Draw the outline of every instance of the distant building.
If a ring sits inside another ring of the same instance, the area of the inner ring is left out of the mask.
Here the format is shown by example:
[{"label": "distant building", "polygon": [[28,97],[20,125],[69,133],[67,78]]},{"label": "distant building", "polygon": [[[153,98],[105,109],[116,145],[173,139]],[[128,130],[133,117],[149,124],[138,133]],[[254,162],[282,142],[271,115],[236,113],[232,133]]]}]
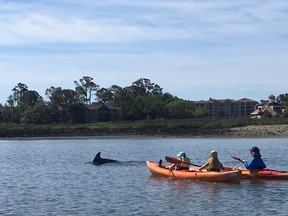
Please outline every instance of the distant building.
[{"label": "distant building", "polygon": [[235,104],[235,117],[241,117],[245,116],[246,117],[250,117],[251,112],[253,112],[255,108],[255,106],[258,102],[254,100],[247,98],[242,98],[242,99],[235,101],[234,106]]},{"label": "distant building", "polygon": [[121,120],[121,117],[120,108],[115,107],[109,104],[91,104],[93,105],[82,104],[84,122],[101,122],[114,121]]},{"label": "distant building", "polygon": [[251,118],[257,118],[255,119],[266,118],[276,118],[283,117],[283,106],[279,103],[275,101],[275,97],[274,95],[270,95],[268,98],[268,102],[267,103],[259,104],[256,105],[256,109],[251,113]]},{"label": "distant building", "polygon": [[243,98],[239,100],[227,99],[218,99],[208,98],[210,99],[206,101],[204,100],[199,101],[195,101],[195,105],[199,107],[205,108],[207,111],[207,117],[211,119],[222,118],[229,118],[246,117],[250,117],[251,112],[253,112],[255,108],[255,106],[258,102],[254,100],[246,98]]}]

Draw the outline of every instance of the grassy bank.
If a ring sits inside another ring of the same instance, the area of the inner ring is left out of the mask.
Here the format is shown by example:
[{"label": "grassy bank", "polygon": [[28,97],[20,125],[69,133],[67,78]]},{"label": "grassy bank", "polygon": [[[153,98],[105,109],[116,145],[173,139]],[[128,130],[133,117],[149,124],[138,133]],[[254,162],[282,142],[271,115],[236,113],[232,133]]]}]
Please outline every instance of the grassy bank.
[{"label": "grassy bank", "polygon": [[259,120],[251,119],[236,119],[200,120],[160,120],[121,122],[101,122],[82,124],[61,124],[39,125],[8,124],[0,124],[0,137],[3,138],[32,137],[57,137],[90,136],[116,136],[135,135],[158,136],[224,136],[229,132],[231,128],[253,125],[273,125],[288,124],[288,119],[263,119]]}]

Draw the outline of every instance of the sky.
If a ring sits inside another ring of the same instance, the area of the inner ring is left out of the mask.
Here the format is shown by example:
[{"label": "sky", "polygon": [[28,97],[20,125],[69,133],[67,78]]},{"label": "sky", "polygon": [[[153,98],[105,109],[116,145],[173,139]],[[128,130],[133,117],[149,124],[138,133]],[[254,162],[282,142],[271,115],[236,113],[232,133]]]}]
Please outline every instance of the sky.
[{"label": "sky", "polygon": [[272,94],[277,96],[288,92],[288,0],[241,0],[237,1],[223,0],[78,0],[0,0],[0,103],[5,104],[14,87],[19,83],[27,84],[29,90],[36,90],[46,101],[45,90],[52,86],[67,89],[75,89],[74,81],[89,75],[100,88],[108,88],[114,85],[126,87],[141,78],[146,78],[163,88],[163,93],[167,92],[184,100],[233,99],[249,98],[258,101],[265,99]]}]

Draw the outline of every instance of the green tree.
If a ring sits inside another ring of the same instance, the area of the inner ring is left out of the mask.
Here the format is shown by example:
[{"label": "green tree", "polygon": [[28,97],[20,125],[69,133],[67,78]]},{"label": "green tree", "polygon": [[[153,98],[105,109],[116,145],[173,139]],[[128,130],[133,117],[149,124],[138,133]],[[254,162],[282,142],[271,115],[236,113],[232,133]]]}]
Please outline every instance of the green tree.
[{"label": "green tree", "polygon": [[99,89],[96,93],[96,96],[98,100],[98,102],[105,104],[105,103],[112,102],[113,100],[113,94],[110,89],[104,88]]},{"label": "green tree", "polygon": [[36,90],[29,90],[27,85],[22,83],[19,83],[12,89],[13,93],[8,98],[7,102],[10,106],[15,107],[20,107],[23,109],[27,108],[28,107],[32,107],[40,101],[43,101],[43,99]]},{"label": "green tree", "polygon": [[19,122],[20,118],[20,116],[21,112],[16,111],[18,110],[16,106],[14,105],[16,105],[12,95],[10,95],[7,100],[6,107],[7,105],[7,109],[5,113],[5,115],[8,123],[9,122],[15,122],[15,123]]},{"label": "green tree", "polygon": [[162,96],[160,95],[146,95],[144,96],[137,96],[133,104],[132,108],[133,114],[135,119],[140,119],[138,120],[145,119],[156,119],[163,118],[165,106],[166,105],[164,101],[162,100]]},{"label": "green tree", "polygon": [[135,97],[130,88],[129,87],[125,87],[125,88],[118,89],[117,94],[114,95],[113,105],[117,107],[120,107],[121,111],[121,116],[122,120],[135,120],[134,117],[132,107]]},{"label": "green tree", "polygon": [[167,113],[169,117],[169,118],[176,119],[190,119],[195,117],[194,115],[194,111],[195,105],[194,107],[194,102],[185,100],[178,100],[171,102],[168,104],[167,105]]},{"label": "green tree", "polygon": [[115,101],[121,93],[123,89],[123,88],[117,85],[112,85],[109,89],[109,90],[112,94],[112,99],[115,103]]},{"label": "green tree", "polygon": [[28,91],[24,93],[23,97],[22,102],[25,107],[34,107],[38,102],[42,102],[43,100],[43,99],[39,94],[37,91],[33,90],[28,90]]},{"label": "green tree", "polygon": [[276,101],[279,103],[283,103],[288,104],[288,93],[284,93],[286,94],[280,94],[277,98],[276,96]]},{"label": "green tree", "polygon": [[59,118],[57,113],[50,109],[49,108],[44,102],[39,102],[33,107],[26,109],[21,117],[20,122],[23,123],[43,124],[50,124],[58,121]]},{"label": "green tree", "polygon": [[52,86],[48,89],[46,89],[45,94],[49,99],[50,100],[48,104],[51,110],[52,110],[56,113],[58,113],[58,116],[61,116],[61,121],[67,122],[71,120],[70,111],[70,110],[75,104],[79,104],[80,103],[80,99],[78,94],[76,91],[69,89],[63,89],[59,87],[56,88]]},{"label": "green tree", "polygon": [[23,105],[24,101],[24,95],[27,91],[28,93],[28,87],[27,85],[22,83],[18,83],[12,90],[12,95],[10,95],[8,101],[9,99],[9,104],[14,107],[15,107]]},{"label": "green tree", "polygon": [[132,91],[135,95],[135,96],[144,95],[161,94],[162,94],[162,89],[158,84],[152,83],[151,83],[150,79],[145,78],[141,78],[132,83],[132,86],[130,87]]},{"label": "green tree", "polygon": [[91,104],[91,98],[94,91],[97,92],[99,88],[99,85],[95,84],[92,80],[94,79],[88,76],[83,76],[80,80],[79,78],[79,83],[78,81],[74,81],[74,83],[76,86],[76,88],[75,89],[78,94],[84,98],[83,101],[88,104]]},{"label": "green tree", "polygon": [[34,107],[37,103],[42,102],[43,102],[43,98],[39,95],[37,91],[31,90],[29,90],[27,85],[22,83],[18,83],[12,90],[13,93],[9,96],[7,102],[7,106],[10,107],[11,119],[10,117],[11,122],[19,122],[24,112],[28,109],[30,109]]},{"label": "green tree", "polygon": [[200,107],[195,107],[194,111],[194,115],[196,119],[202,118],[206,116],[207,116],[208,112],[207,109]]}]

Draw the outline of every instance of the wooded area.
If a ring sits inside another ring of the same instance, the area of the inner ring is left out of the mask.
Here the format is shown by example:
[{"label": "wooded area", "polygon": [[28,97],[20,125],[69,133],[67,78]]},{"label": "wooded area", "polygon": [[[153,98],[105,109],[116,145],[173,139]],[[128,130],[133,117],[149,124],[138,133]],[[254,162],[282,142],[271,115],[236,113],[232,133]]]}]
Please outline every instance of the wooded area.
[{"label": "wooded area", "polygon": [[[199,119],[207,117],[207,109],[196,106],[194,101],[184,100],[167,92],[163,93],[161,88],[158,84],[152,83],[149,79],[141,78],[133,82],[131,86],[125,87],[114,85],[108,88],[100,88],[100,86],[93,82],[93,78],[88,76],[84,76],[78,81],[74,81],[75,89],[64,89],[61,87],[56,87],[52,86],[44,91],[48,100],[44,100],[37,91],[29,89],[27,85],[23,83],[18,83],[12,90],[12,94],[8,97],[7,102],[3,105],[0,104],[0,122],[9,123],[41,124],[62,123],[80,123],[89,122],[84,117],[83,105],[104,104],[108,107],[114,107],[112,111],[119,110],[112,115],[118,115],[111,120],[124,121],[146,120],[192,119]],[[287,106],[288,98],[288,93],[277,96],[276,100]],[[110,118],[101,118],[108,122]],[[287,110],[283,115],[287,118]],[[102,110],[103,113],[107,111]]]},{"label": "wooded area", "polygon": [[131,86],[125,87],[114,85],[108,88],[102,88],[93,82],[93,78],[84,75],[79,81],[74,81],[75,85],[75,89],[62,89],[62,87],[56,87],[52,86],[44,91],[48,100],[44,100],[37,91],[29,89],[27,85],[23,83],[19,83],[12,89],[12,93],[5,104],[0,106],[0,122],[15,123],[52,124],[53,123],[82,123],[83,118],[79,118],[80,113],[81,104],[108,104],[120,109],[120,116],[119,120],[126,121],[152,119],[191,119],[204,117],[206,113],[205,109],[196,107],[193,101],[185,100],[179,98],[168,93],[163,93],[161,88],[158,84],[152,83],[149,79],[141,78],[133,82]]}]

